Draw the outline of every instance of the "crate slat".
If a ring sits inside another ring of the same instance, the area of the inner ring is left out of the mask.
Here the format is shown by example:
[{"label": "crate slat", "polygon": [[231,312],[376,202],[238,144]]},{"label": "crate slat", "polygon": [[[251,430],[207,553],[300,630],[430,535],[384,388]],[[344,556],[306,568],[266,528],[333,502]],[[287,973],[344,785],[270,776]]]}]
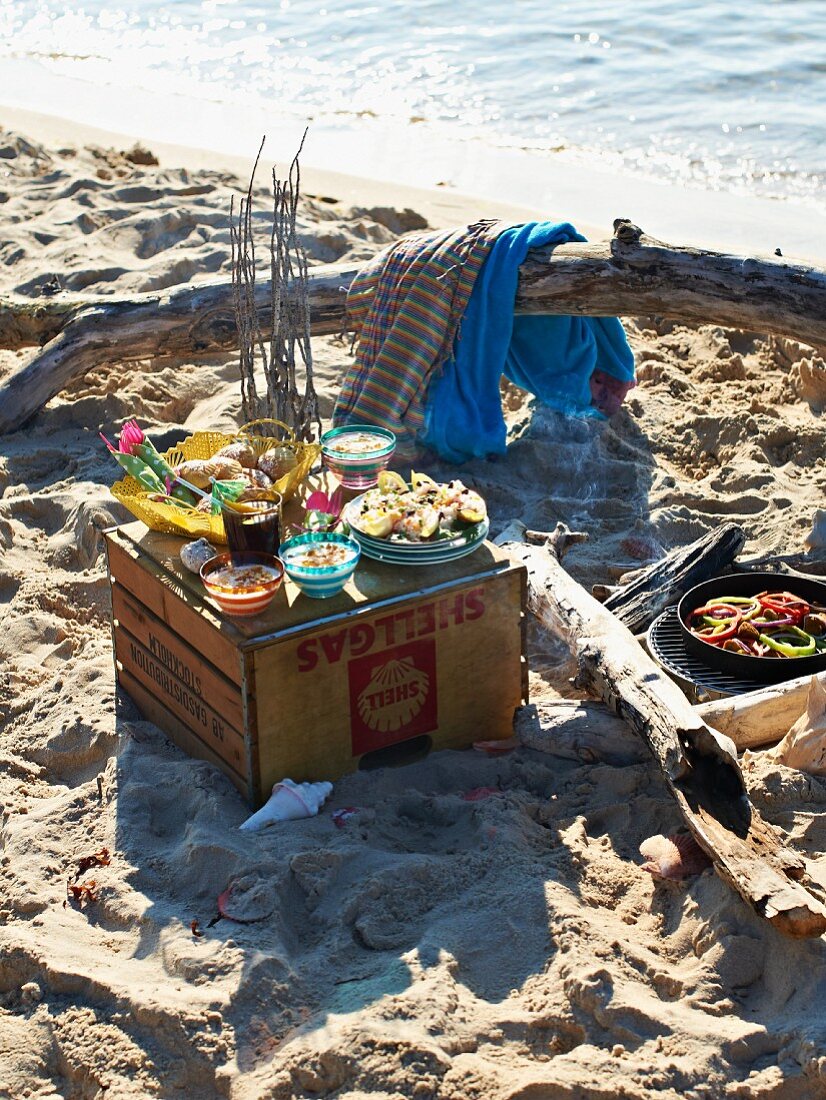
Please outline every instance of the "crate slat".
[{"label": "crate slat", "polygon": [[161,729],[177,747],[192,757],[204,760],[216,767],[226,775],[237,789],[251,802],[252,798],[246,778],[237,772],[228,762],[218,755],[158,700],[156,696],[124,669],[120,669],[118,678],[121,686],[137,706],[143,716]]},{"label": "crate slat", "polygon": [[225,718],[228,725],[237,730],[244,730],[242,693],[239,685],[232,682],[207,662],[159,619],[148,610],[119,583],[112,585],[112,611],[115,620],[165,667],[191,689],[192,693],[205,702],[216,712]]},{"label": "crate slat", "polygon": [[204,609],[176,579],[148,556],[139,552],[128,540],[118,538],[116,532],[107,541],[110,578],[124,587],[157,617],[166,623],[175,624],[177,632],[186,638],[193,639],[202,655],[231,680],[240,684],[242,679],[240,655],[232,633],[220,630],[221,623],[216,613],[211,621]]},{"label": "crate slat", "polygon": [[160,694],[165,707],[182,721],[217,755],[240,774],[245,772],[246,749],[243,735],[232,727],[224,717],[195,693],[192,688],[176,676],[156,657],[122,626],[117,626],[114,631],[116,659],[133,680],[139,681],[147,689]]}]

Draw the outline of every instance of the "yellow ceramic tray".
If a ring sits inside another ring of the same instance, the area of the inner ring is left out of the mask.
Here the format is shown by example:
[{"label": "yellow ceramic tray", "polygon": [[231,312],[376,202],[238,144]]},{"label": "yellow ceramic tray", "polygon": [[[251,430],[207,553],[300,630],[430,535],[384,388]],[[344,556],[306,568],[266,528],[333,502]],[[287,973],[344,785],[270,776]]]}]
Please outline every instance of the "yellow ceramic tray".
[{"label": "yellow ceramic tray", "polygon": [[[273,421],[254,421],[236,434],[198,431],[162,456],[174,467],[187,460],[211,458],[215,453],[230,443],[244,441],[252,444],[257,458],[267,450],[275,446],[287,446],[295,452],[298,461],[295,467],[272,486],[286,501],[293,495],[302,481],[306,478],[321,452],[320,444],[296,441],[285,426]],[[130,475],[112,485],[111,492],[133,515],[152,529],[192,539],[204,537],[213,542],[226,543],[226,537],[221,516],[203,513],[184,505],[176,505],[151,499],[152,495]],[[253,434],[252,428],[265,423],[283,427],[288,434],[283,439]]]}]

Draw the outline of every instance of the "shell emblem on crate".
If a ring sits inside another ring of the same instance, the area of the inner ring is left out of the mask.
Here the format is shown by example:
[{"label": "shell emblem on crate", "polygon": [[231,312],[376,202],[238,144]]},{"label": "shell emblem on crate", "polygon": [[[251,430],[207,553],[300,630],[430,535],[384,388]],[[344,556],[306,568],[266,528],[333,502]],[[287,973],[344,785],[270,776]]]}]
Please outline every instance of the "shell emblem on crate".
[{"label": "shell emblem on crate", "polygon": [[[207,489],[211,478],[243,477],[250,482],[250,489],[262,494],[272,491],[278,492],[285,501],[292,497],[319,457],[321,449],[319,444],[297,441],[286,426],[275,421],[254,421],[235,434],[212,432],[196,432],[162,455],[173,468],[184,466],[182,476],[199,488]],[[180,503],[154,499],[158,495],[147,491],[134,477],[128,476],[112,485],[111,492],[132,514],[151,529],[192,539],[202,537],[222,543],[226,542],[223,520],[219,515]],[[264,429],[265,425],[274,425],[284,430],[284,439],[256,433],[256,428]]]},{"label": "shell emblem on crate", "polygon": [[416,667],[411,657],[398,660],[391,660],[376,669],[370,681],[360,694],[358,700],[359,714],[366,725],[381,732],[395,731],[409,724],[422,708],[428,693],[429,677],[425,671]]}]

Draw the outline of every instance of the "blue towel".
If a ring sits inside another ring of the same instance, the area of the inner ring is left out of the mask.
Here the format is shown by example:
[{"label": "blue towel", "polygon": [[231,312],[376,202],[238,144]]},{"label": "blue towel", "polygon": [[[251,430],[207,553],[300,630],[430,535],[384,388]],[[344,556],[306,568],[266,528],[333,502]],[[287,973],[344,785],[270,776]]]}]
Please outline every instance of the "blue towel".
[{"label": "blue towel", "polygon": [[499,387],[502,374],[549,406],[569,415],[605,418],[591,403],[590,376],[598,368],[626,383],[634,379],[634,359],[619,319],[540,315],[513,315],[519,268],[531,248],[585,240],[570,223],[533,222],[510,227],[498,237],[476,281],[451,358],[427,389],[426,416],[421,442],[436,451],[444,460],[457,462],[506,452],[506,432]]}]

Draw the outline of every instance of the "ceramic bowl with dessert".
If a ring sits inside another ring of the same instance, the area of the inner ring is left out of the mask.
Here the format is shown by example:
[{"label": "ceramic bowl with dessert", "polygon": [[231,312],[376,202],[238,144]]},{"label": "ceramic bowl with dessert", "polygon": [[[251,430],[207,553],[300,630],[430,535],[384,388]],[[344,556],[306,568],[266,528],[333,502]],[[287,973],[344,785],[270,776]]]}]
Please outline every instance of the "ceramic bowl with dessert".
[{"label": "ceramic bowl with dessert", "polygon": [[200,577],[209,595],[223,612],[232,616],[258,616],[268,607],[283,581],[284,567],[279,558],[272,554],[253,551],[219,553],[204,563],[200,570]]},{"label": "ceramic bowl with dessert", "polygon": [[366,489],[376,484],[379,473],[388,467],[396,447],[396,436],[387,429],[372,425],[352,424],[331,429],[321,436],[322,463],[345,488]]},{"label": "ceramic bowl with dessert", "polygon": [[356,569],[361,553],[360,545],[354,540],[345,534],[316,531],[299,534],[281,544],[279,555],[287,575],[307,597],[323,599],[337,595],[344,587]]}]

